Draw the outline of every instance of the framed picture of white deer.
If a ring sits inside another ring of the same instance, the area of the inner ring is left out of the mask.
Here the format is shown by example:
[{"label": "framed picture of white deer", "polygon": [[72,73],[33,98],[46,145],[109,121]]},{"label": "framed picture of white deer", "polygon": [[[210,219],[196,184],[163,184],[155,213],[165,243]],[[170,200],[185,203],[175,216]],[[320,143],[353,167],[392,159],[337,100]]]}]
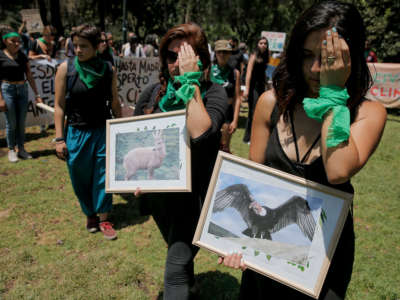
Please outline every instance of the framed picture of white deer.
[{"label": "framed picture of white deer", "polygon": [[241,252],[246,266],[251,269],[315,298],[318,298],[350,207],[352,195],[338,190],[237,157],[223,152],[219,152],[193,241],[195,245],[204,248],[221,256],[225,256],[232,251]]},{"label": "framed picture of white deer", "polygon": [[143,192],[191,192],[191,177],[190,144],[187,132],[185,110],[171,112],[117,119],[107,120],[106,163],[106,192],[133,192],[139,187]]}]

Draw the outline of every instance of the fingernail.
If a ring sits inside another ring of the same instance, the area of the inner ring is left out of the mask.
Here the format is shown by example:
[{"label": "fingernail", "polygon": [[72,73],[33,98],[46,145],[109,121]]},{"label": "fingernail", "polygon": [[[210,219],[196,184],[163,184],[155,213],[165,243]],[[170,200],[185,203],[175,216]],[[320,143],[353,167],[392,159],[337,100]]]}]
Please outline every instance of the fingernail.
[{"label": "fingernail", "polygon": [[329,36],[331,35],[331,31],[329,29],[327,32],[328,37]]},{"label": "fingernail", "polygon": [[323,40],[323,45],[327,45],[327,41],[325,40]]},{"label": "fingernail", "polygon": [[333,27],[332,30],[333,32],[337,32],[337,31],[336,27]]}]

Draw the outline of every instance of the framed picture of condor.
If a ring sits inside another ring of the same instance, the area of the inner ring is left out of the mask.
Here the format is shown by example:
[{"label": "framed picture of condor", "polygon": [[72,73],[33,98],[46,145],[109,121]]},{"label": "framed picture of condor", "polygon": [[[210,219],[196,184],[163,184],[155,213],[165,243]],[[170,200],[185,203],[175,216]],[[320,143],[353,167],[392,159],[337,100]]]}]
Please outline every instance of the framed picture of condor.
[{"label": "framed picture of condor", "polygon": [[145,192],[191,192],[191,177],[190,142],[187,134],[185,109],[173,112],[152,114],[141,116],[107,120],[106,157],[106,192],[117,193],[133,192],[138,188]]},{"label": "framed picture of condor", "polygon": [[244,262],[247,267],[312,297],[318,298],[352,201],[352,195],[320,184],[225,153],[219,152],[193,241],[194,244],[224,257],[231,251],[242,252]]}]

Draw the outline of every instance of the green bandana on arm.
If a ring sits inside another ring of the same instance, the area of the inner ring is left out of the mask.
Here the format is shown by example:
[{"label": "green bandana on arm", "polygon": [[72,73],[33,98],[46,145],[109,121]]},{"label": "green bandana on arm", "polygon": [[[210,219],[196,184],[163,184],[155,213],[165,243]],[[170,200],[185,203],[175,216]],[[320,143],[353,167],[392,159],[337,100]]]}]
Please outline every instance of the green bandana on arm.
[{"label": "green bandana on arm", "polygon": [[350,135],[350,113],[348,108],[346,105],[349,95],[346,88],[341,88],[337,86],[320,86],[319,98],[305,98],[303,101],[303,106],[306,113],[309,117],[318,121],[322,122],[326,114],[331,110],[333,115],[332,121],[328,129],[328,132],[326,144],[328,148],[336,146],[343,142],[348,140]]},{"label": "green bandana on arm", "polygon": [[104,75],[107,65],[103,60],[96,56],[88,61],[83,62],[79,62],[78,58],[79,57],[75,56],[74,65],[79,75],[80,80],[89,88],[93,88]]},{"label": "green bandana on arm", "polygon": [[39,40],[46,45],[48,45],[48,42],[42,37],[40,37]]},{"label": "green bandana on arm", "polygon": [[222,69],[219,67],[220,66],[216,64],[211,67],[210,80],[215,83],[222,85],[224,85],[228,80],[228,78],[230,74],[231,69],[228,67]]}]

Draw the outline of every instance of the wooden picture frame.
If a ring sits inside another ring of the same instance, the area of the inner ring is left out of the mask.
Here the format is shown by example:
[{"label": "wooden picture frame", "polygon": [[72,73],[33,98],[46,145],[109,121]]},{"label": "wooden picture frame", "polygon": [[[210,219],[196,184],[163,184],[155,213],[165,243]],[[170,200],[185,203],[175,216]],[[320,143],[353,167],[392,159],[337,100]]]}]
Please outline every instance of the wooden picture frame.
[{"label": "wooden picture frame", "polygon": [[119,193],[134,192],[138,187],[145,192],[191,192],[191,168],[190,141],[186,126],[186,114],[185,110],[173,111],[175,112],[160,113],[140,116],[107,120],[106,155],[106,193]]},{"label": "wooden picture frame", "polygon": [[231,251],[242,252],[244,262],[247,267],[312,297],[318,298],[352,202],[353,195],[244,159],[219,151],[213,173],[194,237],[193,244],[213,252],[221,256],[226,256]]}]

